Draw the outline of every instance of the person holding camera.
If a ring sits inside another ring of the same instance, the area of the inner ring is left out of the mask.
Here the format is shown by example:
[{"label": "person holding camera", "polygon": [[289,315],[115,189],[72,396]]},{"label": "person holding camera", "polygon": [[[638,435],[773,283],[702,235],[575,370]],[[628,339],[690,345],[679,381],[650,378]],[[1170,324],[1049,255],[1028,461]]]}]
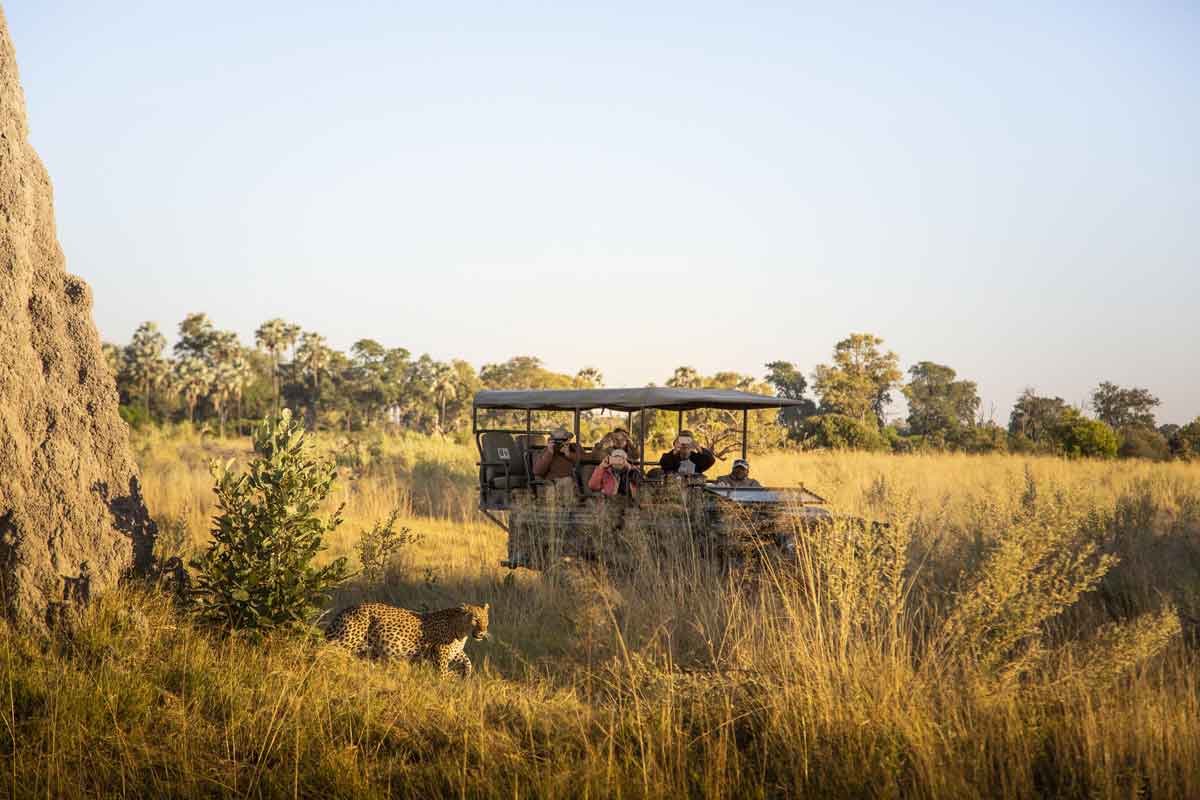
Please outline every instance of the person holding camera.
[{"label": "person holding camera", "polygon": [[662,455],[660,459],[660,466],[664,473],[679,473],[682,462],[690,462],[694,468],[694,474],[700,474],[715,464],[716,456],[710,449],[700,446],[690,431],[682,430],[674,441],[672,450]]},{"label": "person holding camera", "polygon": [[595,492],[599,492],[606,497],[635,497],[642,480],[642,475],[639,469],[629,463],[628,454],[623,449],[615,448],[605,457],[593,472],[588,482],[588,490]]},{"label": "person holding camera", "polygon": [[638,456],[638,450],[629,432],[622,428],[618,427],[609,432],[592,448],[593,457],[599,459],[609,454],[615,449],[620,449],[625,451],[630,459],[636,460]]},{"label": "person holding camera", "polygon": [[550,441],[533,464],[533,472],[535,477],[546,480],[553,481],[563,478],[574,478],[576,468],[582,457],[582,450],[579,445],[570,441],[573,435],[564,428],[559,427],[550,432]]}]

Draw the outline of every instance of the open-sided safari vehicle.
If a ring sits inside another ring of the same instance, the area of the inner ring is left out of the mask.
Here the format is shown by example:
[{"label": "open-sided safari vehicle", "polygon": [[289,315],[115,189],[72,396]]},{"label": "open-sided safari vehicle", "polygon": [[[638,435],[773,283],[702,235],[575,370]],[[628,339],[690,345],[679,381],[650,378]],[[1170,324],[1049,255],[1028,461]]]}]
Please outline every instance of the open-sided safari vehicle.
[{"label": "open-sided safari vehicle", "polygon": [[[702,475],[663,474],[656,459],[646,457],[646,411],[677,412],[677,432],[685,427],[687,411],[718,409],[741,412],[740,448],[743,460],[746,456],[750,411],[800,405],[791,399],[720,389],[647,388],[625,389],[549,390],[495,390],[478,392],[473,402],[473,431],[479,451],[479,509],[508,533],[508,558],[502,564],[540,569],[561,558],[595,560],[615,566],[631,566],[644,556],[669,550],[736,564],[759,553],[794,554],[796,529],[831,519],[822,499],[804,488],[732,487],[718,484]],[[574,440],[579,441],[581,414],[596,410],[626,413],[626,432],[637,432],[638,447],[629,462],[646,476],[635,498],[607,497],[588,490],[589,477],[602,459],[585,449],[571,488],[535,477],[534,466],[551,433],[534,425],[536,412],[570,412],[574,418]],[[519,420],[523,415],[524,427],[505,427],[495,419]]]}]

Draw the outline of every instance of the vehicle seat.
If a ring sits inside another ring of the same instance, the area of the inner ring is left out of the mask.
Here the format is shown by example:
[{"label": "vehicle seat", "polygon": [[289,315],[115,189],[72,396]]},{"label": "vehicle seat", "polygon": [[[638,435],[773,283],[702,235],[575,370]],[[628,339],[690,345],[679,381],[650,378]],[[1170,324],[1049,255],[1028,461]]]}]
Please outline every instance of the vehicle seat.
[{"label": "vehicle seat", "polygon": [[486,487],[501,489],[521,488],[527,485],[528,479],[525,467],[523,451],[509,432],[488,432],[481,435],[481,443],[483,454],[483,482]]}]

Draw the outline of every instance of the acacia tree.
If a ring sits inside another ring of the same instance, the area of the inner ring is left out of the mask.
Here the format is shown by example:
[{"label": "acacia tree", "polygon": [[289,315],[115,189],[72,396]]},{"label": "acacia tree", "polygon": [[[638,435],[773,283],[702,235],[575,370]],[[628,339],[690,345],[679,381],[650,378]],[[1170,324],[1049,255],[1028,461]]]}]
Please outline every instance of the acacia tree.
[{"label": "acacia tree", "polygon": [[775,391],[776,396],[801,401],[802,405],[782,408],[779,412],[779,421],[788,432],[789,439],[799,439],[802,422],[805,418],[817,412],[816,402],[806,396],[807,382],[804,375],[793,363],[781,360],[765,364],[767,371],[766,381]]},{"label": "acacia tree", "polygon": [[1104,381],[1092,392],[1091,403],[1098,419],[1117,430],[1128,428],[1154,428],[1155,424],[1154,408],[1160,405],[1160,400],[1146,389],[1137,387],[1123,388],[1110,382]]},{"label": "acacia tree", "polygon": [[[708,408],[689,411],[684,414],[684,427],[692,431],[700,442],[720,459],[740,449],[742,434],[742,413],[738,411]],[[768,395],[770,387],[750,376],[730,371],[719,372],[711,376],[705,376],[689,365],[676,368],[666,385],[673,388],[704,388],[727,389]],[[750,433],[753,450],[760,450],[779,444],[778,428],[772,424],[775,410],[750,411]],[[670,441],[676,422],[673,415],[648,415],[647,424],[647,441],[658,440]],[[640,423],[640,419],[635,419],[635,430]]]},{"label": "acacia tree", "polygon": [[689,388],[693,389],[702,387],[704,382],[702,377],[694,367],[688,366],[680,366],[675,369],[671,378],[666,381],[666,386],[673,388]]},{"label": "acacia tree", "polygon": [[348,378],[348,406],[357,411],[365,427],[370,425],[380,411],[388,407],[395,392],[389,373],[389,350],[373,339],[360,339],[352,345],[350,353],[350,364]]},{"label": "acacia tree", "polygon": [[911,381],[901,389],[909,404],[908,424],[912,433],[923,436],[938,433],[951,435],[973,424],[980,402],[975,382],[956,379],[956,372],[952,368],[929,361],[922,361],[910,368]]},{"label": "acacia tree", "polygon": [[1043,444],[1053,440],[1056,431],[1068,408],[1066,402],[1060,397],[1046,397],[1038,396],[1033,388],[1026,388],[1017,400],[1010,415],[1009,433],[1016,437],[1022,437]]},{"label": "acacia tree", "polygon": [[897,386],[902,375],[897,355],[891,351],[882,351],[883,339],[871,334],[853,333],[835,345],[832,365],[819,364],[814,371],[814,387],[821,398],[821,413],[838,413],[866,422],[872,414],[881,428],[885,422],[885,408],[891,401],[891,390]]},{"label": "acacia tree", "polygon": [[590,388],[600,388],[604,386],[604,377],[600,370],[594,367],[585,367],[577,372],[575,379],[576,387],[585,389]]}]

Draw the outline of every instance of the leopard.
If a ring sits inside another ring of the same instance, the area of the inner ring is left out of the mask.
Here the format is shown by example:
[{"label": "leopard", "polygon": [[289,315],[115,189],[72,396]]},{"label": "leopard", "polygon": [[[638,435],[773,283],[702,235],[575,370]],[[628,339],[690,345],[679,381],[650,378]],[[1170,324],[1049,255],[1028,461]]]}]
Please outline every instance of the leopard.
[{"label": "leopard", "polygon": [[488,638],[489,604],[479,605],[466,604],[431,612],[423,613],[381,603],[363,603],[347,607],[336,615],[326,630],[326,640],[355,655],[383,661],[406,660],[415,663],[424,659],[433,661],[443,677],[450,674],[452,666],[461,670],[463,678],[473,674],[473,664],[463,649],[468,637],[478,641]]}]

